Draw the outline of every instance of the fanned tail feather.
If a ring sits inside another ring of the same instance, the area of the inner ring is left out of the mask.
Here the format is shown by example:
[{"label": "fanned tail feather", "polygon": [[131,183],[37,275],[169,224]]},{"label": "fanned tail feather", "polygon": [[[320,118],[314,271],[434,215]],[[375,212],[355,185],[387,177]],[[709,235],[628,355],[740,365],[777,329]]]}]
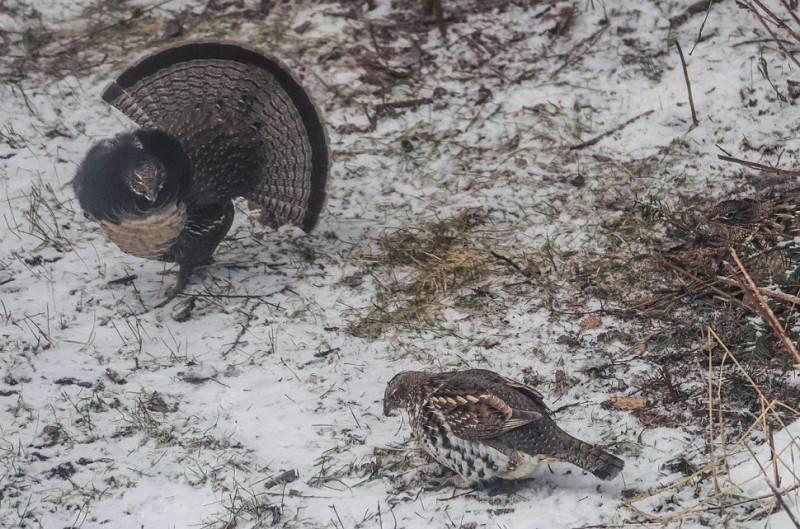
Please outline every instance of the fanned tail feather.
[{"label": "fanned tail feather", "polygon": [[198,41],[165,48],[146,57],[130,67],[105,88],[102,98],[141,126],[162,129],[178,139],[192,163],[193,176],[192,195],[197,202],[222,201],[241,195],[262,207],[262,221],[275,225],[290,221],[308,232],[315,227],[324,205],[330,162],[326,130],[315,105],[307,91],[284,64],[276,58],[244,45],[217,41]]}]

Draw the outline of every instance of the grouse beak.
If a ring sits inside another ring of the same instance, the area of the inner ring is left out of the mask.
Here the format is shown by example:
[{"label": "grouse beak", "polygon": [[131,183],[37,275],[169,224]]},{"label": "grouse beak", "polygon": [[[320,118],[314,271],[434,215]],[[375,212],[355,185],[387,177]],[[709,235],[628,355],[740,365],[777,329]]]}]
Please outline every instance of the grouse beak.
[{"label": "grouse beak", "polygon": [[157,180],[152,180],[150,181],[143,181],[142,184],[143,184],[139,190],[141,194],[147,201],[151,203],[155,203],[160,192],[163,186],[163,181]]},{"label": "grouse beak", "polygon": [[144,193],[144,196],[151,204],[155,202],[157,197],[158,190],[153,189],[151,188],[147,188]]},{"label": "grouse beak", "polygon": [[397,414],[397,410],[388,406],[384,403],[383,412],[386,417],[392,416],[396,416]]}]

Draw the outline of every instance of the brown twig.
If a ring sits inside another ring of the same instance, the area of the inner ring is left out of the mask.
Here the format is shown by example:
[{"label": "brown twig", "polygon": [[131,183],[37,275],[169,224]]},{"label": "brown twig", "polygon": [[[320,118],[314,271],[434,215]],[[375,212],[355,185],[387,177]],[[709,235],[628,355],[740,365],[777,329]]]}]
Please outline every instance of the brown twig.
[{"label": "brown twig", "polygon": [[504,262],[513,268],[518,272],[525,275],[522,268],[514,261],[510,258],[494,251],[493,249],[488,252],[494,257]]},{"label": "brown twig", "polygon": [[785,330],[774,314],[747,271],[740,259],[735,249],[730,249],[731,256],[739,269],[741,275],[727,262],[723,263],[725,267],[734,278],[739,282],[741,290],[757,310],[760,315],[770,326],[790,353],[791,353],[797,363],[800,364],[800,354],[793,343],[786,334]]},{"label": "brown twig", "polygon": [[710,14],[711,9],[713,5],[713,0],[708,0],[707,3],[708,5],[706,11],[705,16],[698,31],[698,34],[696,38],[692,48],[689,53],[690,57],[692,55],[697,45],[700,41],[702,37],[702,33],[706,23]]},{"label": "brown twig", "polygon": [[678,51],[682,66],[686,84],[687,88],[689,102],[691,111],[693,126],[694,127],[698,126],[699,124],[693,99],[692,91],[690,81],[688,74],[688,70],[684,55],[681,47],[678,41],[675,39],[675,45]]},{"label": "brown twig", "polygon": [[[796,39],[800,41],[800,34],[783,21],[783,19],[778,16],[774,13],[768,8],[759,0],[751,0],[751,2],[757,4],[772,20],[776,25],[780,27],[786,31]],[[791,8],[788,8],[791,13]]]},{"label": "brown twig", "polygon": [[677,403],[681,398],[680,392],[679,392],[674,383],[670,372],[668,366],[662,365],[659,369],[661,373],[663,379],[672,398]]},{"label": "brown twig", "polygon": [[126,284],[130,283],[138,278],[138,274],[131,274],[123,277],[118,278],[110,280],[106,283],[107,285]]},{"label": "brown twig", "polygon": [[[785,7],[792,17],[797,24],[800,25],[800,17],[794,13],[793,9],[792,8],[789,4],[787,4],[786,0],[780,0],[782,5]],[[797,38],[797,34],[793,34],[794,37]]]},{"label": "brown twig", "polygon": [[587,53],[607,30],[611,25],[610,23],[606,23],[593,33],[579,42],[569,50],[563,63],[552,75],[553,79],[570,64],[573,57],[572,55],[580,46],[585,46],[585,49],[579,54],[574,57],[578,58]]},{"label": "brown twig", "polygon": [[68,53],[74,51],[69,46],[83,39],[95,36],[100,33],[118,26],[122,26],[152,11],[158,9],[172,0],[162,0],[154,4],[140,10],[134,10],[129,16],[115,20],[107,24],[97,26],[82,34],[78,35],[67,41],[59,44],[60,51],[52,56],[67,52]]},{"label": "brown twig", "polygon": [[778,490],[776,486],[772,484],[768,478],[765,470],[758,459],[756,455],[750,447],[748,443],[744,443],[744,445],[753,458],[763,476],[765,482],[771,491],[776,500],[776,501],[788,516],[797,529],[800,529],[800,521],[793,515],[792,510],[785,502],[783,499],[781,491]]},{"label": "brown twig", "polygon": [[428,97],[423,97],[414,99],[390,102],[382,103],[374,106],[374,111],[379,112],[388,109],[417,108],[422,105],[432,104],[433,99]]},{"label": "brown twig", "polygon": [[[689,6],[684,12],[669,19],[670,28],[675,28],[685,23],[690,18],[696,14],[706,11],[707,15],[710,10],[714,0],[700,0]],[[702,25],[700,30],[702,33]],[[703,25],[705,23],[704,19]]]},{"label": "brown twig", "polygon": [[749,168],[756,169],[766,172],[778,175],[792,177],[800,176],[800,171],[794,170],[788,170],[777,168],[762,164],[741,159],[726,155],[717,155],[719,160],[735,163]]},{"label": "brown twig", "polygon": [[[714,286],[715,281],[711,280],[703,280],[677,265],[664,258],[662,262],[676,272],[696,282],[695,287],[699,290],[703,288],[707,288],[716,294],[725,298],[729,301],[749,310],[753,308],[733,296],[729,293]],[[675,298],[675,300],[690,294],[692,291],[688,291]]]},{"label": "brown twig", "polygon": [[442,0],[432,0],[433,7],[432,5],[438,28],[442,37],[446,37],[446,30],[444,14],[442,3]]},{"label": "brown twig", "polygon": [[[757,287],[758,291],[765,296],[786,301],[793,304],[800,305],[800,297],[795,296],[778,291],[771,291],[761,287]],[[739,286],[739,283],[733,279],[721,276],[716,276],[715,280],[732,286]]]},{"label": "brown twig", "polygon": [[[578,58],[586,54],[605,32],[607,31],[611,24],[605,23],[596,31],[576,44],[564,54],[560,54],[565,58],[561,66],[554,71],[550,76],[554,78],[572,63],[573,59]],[[511,81],[514,85],[530,79],[538,74],[540,68],[535,68],[523,72]],[[586,48],[579,54],[573,57],[573,55],[581,46]],[[537,18],[551,9],[548,8],[538,15],[534,15],[533,18]]]},{"label": "brown twig", "polygon": [[209,298],[214,299],[218,298],[233,299],[256,299],[261,300],[281,293],[287,288],[282,288],[271,293],[264,294],[242,295],[234,295],[218,294],[209,292],[205,293],[199,292],[192,293],[180,292],[176,293],[176,297],[199,298]]},{"label": "brown twig", "polygon": [[602,139],[612,134],[621,130],[638,119],[652,114],[655,111],[651,109],[634,117],[615,127],[593,138],[582,143],[570,146],[568,150],[579,150],[593,145],[597,143]]},{"label": "brown twig", "polygon": [[767,438],[770,450],[770,458],[775,484],[777,487],[781,487],[781,478],[778,466],[779,455],[776,453],[773,433],[769,423],[766,420],[765,416],[763,422],[763,427],[765,430],[765,435]]},{"label": "brown twig", "polygon": [[245,320],[242,324],[233,343],[229,345],[227,349],[220,355],[224,358],[241,344],[244,336],[250,329],[251,324],[256,317],[255,312],[261,303],[256,303],[251,306],[249,311],[245,315]]},{"label": "brown twig", "polygon": [[752,0],[752,2],[747,2],[746,7],[757,17],[759,21],[776,43],[783,54],[798,66],[800,66],[800,61],[794,57],[794,55],[788,51],[777,36],[768,25],[764,19],[763,15],[753,6],[753,2],[766,12],[769,17],[780,27],[791,34],[796,39],[800,40],[800,36],[794,31],[781,19],[771,11],[758,0]]}]

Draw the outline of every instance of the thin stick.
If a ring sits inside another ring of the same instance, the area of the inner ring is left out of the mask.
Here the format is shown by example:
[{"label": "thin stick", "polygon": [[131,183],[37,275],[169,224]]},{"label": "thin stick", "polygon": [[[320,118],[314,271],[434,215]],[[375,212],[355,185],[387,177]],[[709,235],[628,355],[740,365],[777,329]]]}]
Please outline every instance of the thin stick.
[{"label": "thin stick", "polygon": [[689,55],[691,56],[693,53],[702,36],[702,32],[709,17],[711,9],[713,5],[713,0],[708,0],[708,4],[703,22],[702,22],[696,39],[691,50],[690,49]]},{"label": "thin stick", "polygon": [[726,155],[718,155],[718,159],[729,162],[736,163],[743,166],[764,171],[773,174],[792,177],[800,176],[800,171],[794,170],[787,170],[773,167],[763,164],[733,157]]},{"label": "thin stick", "polygon": [[[800,35],[787,24],[778,16],[774,13],[768,8],[759,0],[751,0],[767,13],[774,23],[792,35],[795,39],[800,40]],[[788,10],[791,12],[791,9]]]},{"label": "thin stick", "polygon": [[[782,5],[786,8],[789,13],[798,25],[800,25],[800,17],[797,16],[792,9],[787,3],[786,0],[780,0]],[[793,35],[796,39],[800,40],[797,35],[793,33]]]},{"label": "thin stick", "polygon": [[[668,260],[664,259],[662,262],[675,271],[680,274],[695,281],[697,285],[690,285],[686,288],[698,288],[696,289],[708,288],[713,292],[733,303],[737,304],[742,307],[748,310],[752,310],[752,307],[741,301],[725,291],[715,287],[713,280],[703,280],[692,274],[686,270],[676,265]],[[692,293],[693,292],[687,292],[675,298],[676,300]]]},{"label": "thin stick", "polygon": [[671,17],[669,20],[670,29],[683,25],[686,22],[694,15],[706,10],[708,16],[708,11],[710,11],[713,0],[700,0],[692,4],[681,14]]},{"label": "thin stick", "polygon": [[[748,3],[747,6],[750,11],[754,13],[760,22],[776,43],[781,51],[786,57],[794,62],[798,66],[800,66],[800,62],[785,48],[777,36],[768,25],[761,14],[755,8],[752,3]],[[777,24],[784,29],[797,38],[796,33],[790,28],[778,17],[757,0],[754,2],[760,6],[772,19]]]},{"label": "thin stick", "polygon": [[[573,54],[581,47],[586,47],[581,53],[575,57],[576,59],[588,53],[591,48],[599,39],[612,25],[608,23],[606,23],[593,33],[576,44],[568,51],[564,54],[558,55],[565,57],[564,62],[549,76],[554,79],[560,72],[570,65],[573,58]],[[526,70],[512,81],[515,85],[516,84],[527,80],[538,74],[538,69]],[[533,18],[538,18],[551,9],[547,8]]]},{"label": "thin stick", "polygon": [[635,121],[651,114],[655,111],[651,109],[634,117],[615,127],[587,141],[569,147],[569,150],[579,150],[593,145],[597,143],[602,139],[624,128]]},{"label": "thin stick", "polygon": [[[783,327],[776,317],[750,276],[741,261],[735,249],[731,247],[730,252],[733,259],[739,269],[748,288],[744,288],[742,284],[742,289],[746,296],[754,301],[756,307],[760,309],[761,316],[770,326],[777,335],[798,364],[800,364],[800,354],[793,343],[788,337]],[[731,272],[735,279],[740,280],[739,276],[729,263],[724,263],[725,267]]]},{"label": "thin stick", "polygon": [[765,470],[755,454],[750,447],[748,443],[744,443],[745,447],[752,456],[759,469],[764,477],[765,482],[773,494],[777,502],[783,509],[797,529],[800,529],[800,522],[795,517],[792,512],[792,510],[783,500],[781,492],[772,484],[768,478]]},{"label": "thin stick", "polygon": [[762,422],[762,426],[765,431],[765,437],[767,438],[770,450],[770,457],[773,474],[776,487],[781,487],[781,478],[778,466],[779,455],[776,453],[773,432],[765,416]]},{"label": "thin stick", "polygon": [[510,258],[506,256],[500,254],[490,249],[489,253],[494,257],[504,262],[513,268],[518,272],[524,276],[528,277],[520,266],[514,261]]},{"label": "thin stick", "polygon": [[[718,496],[720,489],[718,480],[717,471],[714,425],[714,416],[713,409],[714,395],[713,388],[714,384],[713,371],[713,357],[712,336],[710,332],[707,335],[708,369],[708,393],[709,447],[709,465],[712,475],[715,491]],[[720,401],[720,409],[723,408]]]},{"label": "thin stick", "polygon": [[424,97],[415,99],[382,103],[374,106],[376,112],[386,109],[418,108],[419,106],[429,104],[433,102],[432,98]]},{"label": "thin stick", "polygon": [[611,25],[610,23],[606,23],[593,33],[579,42],[568,51],[565,59],[561,66],[553,72],[552,77],[554,78],[571,63],[570,59],[573,59],[572,53],[582,46],[586,46],[584,50],[574,58],[576,59],[587,53],[591,48],[607,30]]},{"label": "thin stick", "polygon": [[91,37],[97,34],[113,28],[117,26],[121,26],[134,20],[170,2],[172,0],[162,0],[154,4],[123,18],[119,19],[107,24],[98,26],[90,29],[85,33],[79,35],[59,45],[60,51],[48,57],[53,57],[62,53],[69,53],[73,51],[72,49],[67,49],[68,46],[86,38]]},{"label": "thin stick", "polygon": [[694,104],[690,81],[688,74],[688,70],[684,55],[681,47],[678,41],[675,39],[675,45],[678,51],[682,66],[686,84],[693,123],[693,127],[699,126],[699,123]]},{"label": "thin stick", "polygon": [[[765,296],[786,301],[793,304],[800,305],[800,297],[795,296],[781,292],[772,291],[758,286],[758,291]],[[715,280],[732,286],[739,286],[739,284],[734,280],[730,278],[722,276],[716,276]]]},{"label": "thin stick", "polygon": [[443,8],[441,0],[433,0],[433,9],[436,20],[437,25],[439,30],[442,37],[446,37],[446,29]]}]

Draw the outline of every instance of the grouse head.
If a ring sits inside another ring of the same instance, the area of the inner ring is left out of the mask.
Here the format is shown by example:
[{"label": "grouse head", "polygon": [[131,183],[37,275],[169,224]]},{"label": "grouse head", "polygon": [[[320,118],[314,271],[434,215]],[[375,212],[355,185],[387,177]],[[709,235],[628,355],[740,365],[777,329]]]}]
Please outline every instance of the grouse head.
[{"label": "grouse head", "polygon": [[745,227],[750,227],[757,223],[764,213],[766,209],[764,204],[758,201],[750,199],[728,199],[720,202],[714,206],[709,217],[709,221],[725,225]]},{"label": "grouse head", "polygon": [[175,242],[184,226],[186,215],[182,200],[189,186],[190,176],[189,160],[177,140],[163,131],[151,129],[140,129],[132,133],[121,134],[111,139],[102,141],[90,149],[78,170],[74,184],[79,203],[87,215],[97,220],[112,240],[126,252],[143,257],[158,258]]},{"label": "grouse head", "polygon": [[188,186],[190,176],[189,161],[178,142],[167,133],[157,130],[140,129],[132,133],[126,133],[100,142],[90,149],[78,170],[74,184],[79,203],[87,214],[98,221],[109,221],[118,224],[126,214],[140,216],[178,199]]},{"label": "grouse head", "polygon": [[428,380],[429,376],[422,372],[414,371],[406,371],[395,375],[387,385],[384,396],[384,416],[390,416],[394,410],[401,408],[407,408],[415,402],[420,401],[425,389],[425,382]]}]

